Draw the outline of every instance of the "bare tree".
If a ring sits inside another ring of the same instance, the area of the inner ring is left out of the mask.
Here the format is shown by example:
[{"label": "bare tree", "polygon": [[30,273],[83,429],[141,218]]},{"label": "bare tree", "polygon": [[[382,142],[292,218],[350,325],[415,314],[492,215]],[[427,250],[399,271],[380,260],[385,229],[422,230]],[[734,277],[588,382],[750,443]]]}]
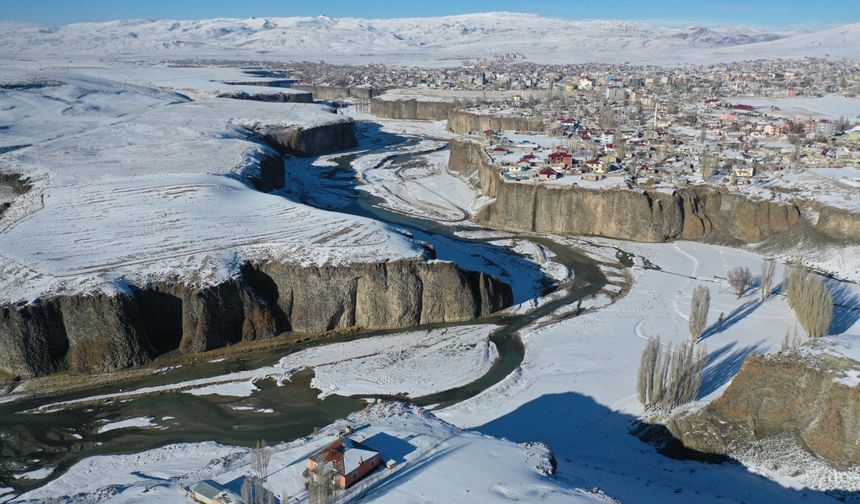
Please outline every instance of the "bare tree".
[{"label": "bare tree", "polygon": [[271,457],[271,451],[267,446],[265,440],[261,440],[256,443],[255,447],[251,449],[251,462],[252,472],[261,480],[265,480],[268,476],[268,468]]},{"label": "bare tree", "polygon": [[710,302],[710,290],[705,285],[697,285],[693,291],[691,302],[689,320],[689,324],[690,337],[692,341],[697,341],[706,326]]},{"label": "bare tree", "polygon": [[248,476],[243,481],[241,489],[241,496],[245,504],[269,504],[274,502],[274,494],[268,491],[263,485],[263,480],[262,480],[255,476]]},{"label": "bare tree", "polygon": [[670,359],[670,369],[666,389],[666,396],[663,404],[668,407],[673,407],[693,401],[697,398],[701,385],[706,356],[704,347],[698,345],[694,342],[684,341],[674,350]]},{"label": "bare tree", "polygon": [[700,390],[706,357],[706,352],[703,346],[698,345],[694,342],[684,341],[674,350],[671,345],[664,350],[662,343],[659,338],[648,340],[641,357],[637,383],[637,391],[640,402],[647,408],[672,408],[696,399]]},{"label": "bare tree", "polygon": [[702,154],[700,159],[701,171],[703,177],[706,181],[716,175],[717,171],[718,164],[718,160],[714,157],[706,150]]},{"label": "bare tree", "polygon": [[795,161],[799,160],[801,152],[802,143],[801,139],[799,135],[789,135],[789,141],[794,147],[792,157]]},{"label": "bare tree", "polygon": [[660,396],[659,388],[661,387],[664,380],[657,375],[664,369],[661,360],[663,358],[662,343],[659,338],[653,338],[648,340],[640,358],[640,363],[637,380],[637,390],[639,401],[647,407],[655,403]]},{"label": "bare tree", "polygon": [[732,269],[727,273],[727,277],[729,284],[733,289],[738,298],[742,297],[745,292],[752,286],[753,278],[752,274],[748,268],[738,266]]},{"label": "bare tree", "polygon": [[832,296],[827,288],[817,275],[805,268],[800,266],[791,268],[786,280],[786,290],[788,303],[794,310],[798,320],[811,338],[817,338],[828,334],[833,316],[833,301]]},{"label": "bare tree", "polygon": [[792,350],[798,347],[800,343],[796,325],[790,332],[787,327],[786,331],[783,343],[782,342],[781,350],[784,351]]},{"label": "bare tree", "polygon": [[306,485],[310,504],[329,504],[333,502],[336,496],[337,488],[334,478],[334,472],[330,464],[322,462],[317,464],[314,468],[307,471],[307,478]]},{"label": "bare tree", "polygon": [[772,292],[776,261],[772,258],[768,258],[763,261],[761,271],[761,284],[760,288],[762,301],[766,301]]}]

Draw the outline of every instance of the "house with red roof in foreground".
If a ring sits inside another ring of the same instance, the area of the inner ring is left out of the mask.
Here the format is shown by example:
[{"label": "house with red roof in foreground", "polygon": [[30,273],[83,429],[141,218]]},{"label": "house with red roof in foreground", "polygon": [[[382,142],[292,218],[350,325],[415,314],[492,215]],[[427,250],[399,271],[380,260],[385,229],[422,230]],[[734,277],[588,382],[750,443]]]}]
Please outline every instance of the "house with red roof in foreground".
[{"label": "house with red roof in foreground", "polygon": [[362,444],[347,437],[342,437],[311,456],[307,460],[308,469],[313,470],[320,465],[329,465],[337,484],[340,489],[348,488],[382,463],[379,453]]}]

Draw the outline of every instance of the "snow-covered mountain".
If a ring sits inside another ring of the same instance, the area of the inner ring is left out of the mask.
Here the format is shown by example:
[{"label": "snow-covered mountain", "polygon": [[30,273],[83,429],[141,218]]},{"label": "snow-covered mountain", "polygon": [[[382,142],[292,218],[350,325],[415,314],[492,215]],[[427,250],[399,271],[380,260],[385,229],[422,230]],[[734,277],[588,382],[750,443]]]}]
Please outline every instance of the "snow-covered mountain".
[{"label": "snow-covered mountain", "polygon": [[538,62],[635,61],[664,63],[747,57],[747,48],[756,48],[753,52],[772,51],[780,54],[853,56],[860,37],[860,24],[813,33],[732,28],[713,29],[704,27],[672,28],[615,20],[574,21],[516,13],[481,13],[467,15],[427,18],[376,19],[307,17],[193,20],[136,20],[73,24],[55,27],[32,25],[6,25],[0,34],[0,53],[10,56],[136,56],[180,57],[184,56],[321,58],[332,60],[399,61],[427,62],[514,52],[519,52]]}]

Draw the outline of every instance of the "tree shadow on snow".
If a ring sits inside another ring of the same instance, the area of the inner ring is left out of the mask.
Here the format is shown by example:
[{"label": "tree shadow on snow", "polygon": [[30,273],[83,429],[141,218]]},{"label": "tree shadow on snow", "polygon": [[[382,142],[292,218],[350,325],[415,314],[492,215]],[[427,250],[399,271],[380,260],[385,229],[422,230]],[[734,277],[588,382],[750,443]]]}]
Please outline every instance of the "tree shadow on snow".
[{"label": "tree shadow on snow", "polygon": [[520,443],[537,441],[547,444],[553,451],[558,463],[558,479],[580,488],[598,488],[623,502],[674,503],[705,502],[834,502],[826,493],[806,489],[798,490],[786,488],[773,481],[750,472],[740,463],[728,457],[710,455],[684,448],[666,429],[660,426],[671,439],[662,438],[659,443],[661,449],[632,435],[643,427],[638,418],[612,410],[581,394],[569,392],[558,394],[546,394],[521,406],[510,413],[474,429],[479,432]]},{"label": "tree shadow on snow", "polygon": [[736,342],[732,342],[715,351],[708,354],[702,378],[702,383],[698,397],[703,398],[715,391],[731,380],[739,371],[745,361],[749,356],[762,353],[766,347],[759,345],[751,345],[735,350]]},{"label": "tree shadow on snow", "polygon": [[703,340],[733,326],[751,314],[763,304],[760,298],[755,298],[747,301],[736,308],[721,320],[716,321],[710,326],[704,330],[699,339]]}]

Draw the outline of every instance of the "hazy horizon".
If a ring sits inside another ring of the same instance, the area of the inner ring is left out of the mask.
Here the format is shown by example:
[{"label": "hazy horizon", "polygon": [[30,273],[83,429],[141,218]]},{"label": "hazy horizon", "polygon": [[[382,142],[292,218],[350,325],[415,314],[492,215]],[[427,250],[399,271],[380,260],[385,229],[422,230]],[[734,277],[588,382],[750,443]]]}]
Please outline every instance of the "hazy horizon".
[{"label": "hazy horizon", "polygon": [[505,1],[484,1],[458,2],[443,0],[431,3],[395,2],[371,0],[358,5],[342,0],[321,1],[310,4],[298,4],[264,0],[251,4],[222,0],[206,2],[194,1],[178,3],[161,0],[146,2],[111,2],[96,0],[82,4],[55,0],[6,0],[0,4],[0,22],[10,22],[58,25],[82,22],[99,22],[136,19],[170,19],[193,20],[217,18],[250,18],[320,16],[375,19],[438,17],[501,12],[509,12],[580,21],[615,20],[674,27],[698,25],[716,28],[725,27],[760,28],[770,30],[815,30],[860,22],[860,4],[847,4],[834,0],[811,3],[788,0],[765,0],[754,5],[736,0],[695,3],[674,0],[644,3],[627,0],[612,0],[601,3],[541,1],[531,3],[526,11],[521,2]]}]

